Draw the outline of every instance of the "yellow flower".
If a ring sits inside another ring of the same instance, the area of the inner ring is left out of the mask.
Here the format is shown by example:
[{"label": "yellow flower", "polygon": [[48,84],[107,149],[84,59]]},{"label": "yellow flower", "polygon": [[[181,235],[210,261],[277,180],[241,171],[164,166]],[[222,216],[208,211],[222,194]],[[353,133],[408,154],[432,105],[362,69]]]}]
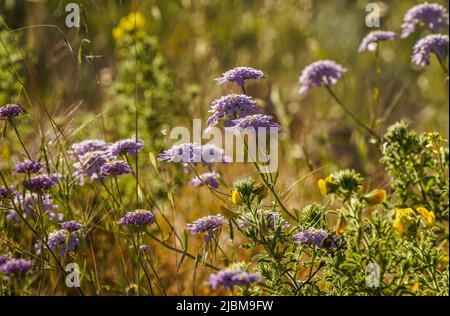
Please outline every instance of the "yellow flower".
[{"label": "yellow flower", "polygon": [[317,183],[319,189],[321,193],[321,194],[326,195],[328,194],[328,185],[330,182],[331,184],[333,180],[332,176],[329,176],[324,179],[319,179]]},{"label": "yellow flower", "polygon": [[428,226],[432,226],[435,222],[435,216],[434,212],[430,211],[423,207],[417,207],[416,210],[424,219],[426,223]]},{"label": "yellow flower", "polygon": [[385,190],[383,189],[377,189],[368,193],[365,197],[366,201],[370,204],[373,205],[382,204],[386,199],[387,195]]},{"label": "yellow flower", "polygon": [[118,26],[113,29],[113,36],[117,41],[121,39],[124,35],[124,34],[128,32],[129,33],[136,30],[140,35],[144,28],[146,23],[144,16],[139,12],[132,12],[127,16],[122,18],[119,22]]},{"label": "yellow flower", "polygon": [[336,225],[336,233],[338,236],[342,236],[344,234],[347,224],[347,222],[345,217],[341,212],[341,214]]},{"label": "yellow flower", "polygon": [[237,189],[234,189],[233,193],[232,191],[232,201],[235,205],[239,205],[243,203],[243,199],[241,194],[240,193]]},{"label": "yellow flower", "polygon": [[417,292],[419,289],[419,282],[414,282],[414,284],[412,286],[412,290],[413,292]]},{"label": "yellow flower", "polygon": [[395,219],[393,225],[394,229],[400,234],[404,234],[406,233],[413,222],[414,211],[410,208],[405,208],[401,209],[397,209],[396,212]]}]

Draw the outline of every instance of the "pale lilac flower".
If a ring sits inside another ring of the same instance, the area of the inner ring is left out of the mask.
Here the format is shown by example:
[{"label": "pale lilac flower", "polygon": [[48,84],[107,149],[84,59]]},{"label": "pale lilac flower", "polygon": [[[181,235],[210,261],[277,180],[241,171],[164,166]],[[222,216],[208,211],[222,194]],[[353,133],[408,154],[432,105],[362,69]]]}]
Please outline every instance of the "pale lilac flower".
[{"label": "pale lilac flower", "polygon": [[55,222],[62,222],[64,219],[64,214],[62,213],[50,212],[48,213],[49,219],[50,221]]},{"label": "pale lilac flower", "polygon": [[243,286],[250,285],[254,283],[257,283],[261,281],[261,276],[258,274],[254,274],[238,269],[227,269],[211,274],[208,281],[205,283],[215,290],[220,287],[222,287],[225,289],[229,288],[230,289],[236,286]]},{"label": "pale lilac flower", "polygon": [[216,189],[219,187],[218,178],[219,180],[220,176],[217,172],[213,171],[214,172],[207,172],[199,175],[190,180],[189,185],[192,186],[197,187],[206,184]]},{"label": "pale lilac flower", "polygon": [[[26,192],[25,198],[21,195],[15,196],[15,203],[22,206],[23,210],[23,216],[25,217],[30,216],[35,219],[39,211],[38,209],[39,205],[39,198],[38,194]],[[52,197],[48,194],[41,194],[41,199],[40,204],[41,210],[44,216],[48,215],[50,220],[53,221],[59,217],[65,216],[60,212],[59,216],[54,212],[59,208],[53,201]],[[15,210],[9,210],[6,216],[7,220],[14,220],[18,221],[20,218]]]},{"label": "pale lilac flower", "polygon": [[104,178],[110,176],[122,175],[127,174],[132,174],[134,173],[130,166],[126,162],[122,161],[111,161],[113,162],[108,162],[102,165],[99,170],[98,175],[100,178]]},{"label": "pale lilac flower", "polygon": [[84,155],[79,157],[79,161],[75,162],[73,165],[76,170],[73,176],[80,181],[80,185],[84,183],[84,177],[87,176],[91,180],[97,179],[99,177],[99,173],[102,166],[107,163],[115,160],[116,156],[112,155],[110,151],[92,151],[94,152],[89,152]]},{"label": "pale lilac flower", "polygon": [[73,221],[69,221],[61,223],[59,225],[61,228],[66,230],[70,232],[74,232],[80,230],[84,227],[83,224],[80,223],[76,221],[72,220]]},{"label": "pale lilac flower", "polygon": [[330,86],[335,84],[342,76],[347,70],[340,65],[330,60],[320,60],[309,65],[304,69],[299,79],[301,86],[299,92],[303,94],[307,93],[311,87],[319,87],[325,85]]},{"label": "pale lilac flower", "polygon": [[411,58],[412,62],[418,66],[424,67],[430,64],[430,53],[435,53],[441,62],[444,63],[446,58],[448,54],[449,46],[449,39],[448,35],[434,34],[425,37],[419,40],[414,46],[412,56]]},{"label": "pale lilac flower", "polygon": [[245,84],[245,80],[251,79],[255,79],[264,78],[264,74],[262,71],[249,67],[239,67],[232,69],[224,73],[223,73],[222,77],[215,79],[218,83],[219,85],[226,82],[235,82],[239,85],[242,86]]},{"label": "pale lilac flower", "polygon": [[39,173],[43,170],[48,168],[46,165],[36,161],[26,160],[28,161],[23,161],[16,164],[13,170],[13,172],[18,173]]},{"label": "pale lilac flower", "polygon": [[117,224],[127,226],[127,227],[132,226],[136,226],[140,228],[145,225],[151,225],[154,221],[154,215],[151,211],[139,209],[131,212],[127,212],[125,216],[121,218],[117,222]]},{"label": "pale lilac flower", "polygon": [[212,238],[213,236],[219,233],[221,226],[227,223],[226,219],[221,215],[217,215],[215,216],[209,216],[198,219],[191,223],[186,225],[187,229],[191,231],[192,234],[197,234],[207,232],[205,239],[208,243]]},{"label": "pale lilac flower", "polygon": [[40,192],[49,190],[53,187],[58,184],[59,179],[59,175],[54,174],[52,175],[42,175],[36,176],[30,179],[27,179],[23,181],[23,185],[27,190]]},{"label": "pale lilac flower", "polygon": [[299,243],[311,245],[315,245],[320,248],[334,248],[339,247],[342,243],[342,239],[338,237],[332,235],[326,231],[322,229],[318,229],[311,227],[307,230],[301,231],[294,236],[293,239],[294,242]]},{"label": "pale lilac flower", "polygon": [[112,154],[116,156],[119,156],[123,154],[133,154],[139,151],[143,148],[144,144],[143,140],[138,139],[137,140],[135,136],[128,139],[121,140],[113,144],[112,143],[111,150]]},{"label": "pale lilac flower", "polygon": [[253,133],[272,131],[280,131],[281,129],[280,125],[273,121],[273,117],[268,115],[260,114],[253,114],[255,115],[250,115],[234,120],[232,120],[233,126],[224,128],[228,131],[249,131]]},{"label": "pale lilac flower", "polygon": [[[49,248],[54,251],[60,251],[57,253],[61,256],[65,256],[68,252],[69,253],[75,252],[77,248],[80,244],[80,235],[76,232],[71,232],[65,229],[60,229],[54,231],[49,234],[47,242]],[[37,253],[40,254],[43,248],[45,251],[45,246],[38,242],[35,246]]]},{"label": "pale lilac flower", "polygon": [[5,199],[10,199],[19,196],[20,194],[21,193],[17,192],[13,186],[9,186],[8,188],[5,187],[0,185],[0,200]]},{"label": "pale lilac flower", "polygon": [[227,127],[232,126],[232,120],[244,117],[248,115],[261,113],[258,109],[255,101],[249,96],[242,94],[232,94],[220,98],[213,101],[210,112],[213,114],[207,119],[207,126],[210,127],[216,125],[221,120],[225,120],[224,126]]},{"label": "pale lilac flower", "polygon": [[81,142],[73,144],[71,146],[76,155],[81,156],[85,155],[90,152],[101,151],[109,151],[111,147],[111,143],[107,143],[103,140],[95,139],[91,139],[93,140],[85,140]]},{"label": "pale lilac flower", "polygon": [[7,104],[1,107],[0,108],[0,120],[3,120],[18,116],[25,114],[19,104]]},{"label": "pale lilac flower", "polygon": [[224,150],[216,145],[214,144],[206,144],[201,146],[201,162],[210,167],[212,166],[212,163],[226,163],[231,162],[231,158],[225,154]]},{"label": "pale lilac flower", "polygon": [[13,259],[8,259],[7,261],[0,265],[0,272],[3,273],[8,276],[17,275],[23,275],[25,274],[31,269],[32,265],[32,261],[30,260],[23,259],[19,259],[11,258]]},{"label": "pale lilac flower", "polygon": [[361,42],[359,48],[358,47],[358,52],[362,52],[366,50],[372,51],[376,51],[377,43],[380,41],[392,40],[396,38],[397,34],[395,32],[389,31],[378,30],[376,31],[372,31],[365,36]]},{"label": "pale lilac flower", "polygon": [[422,24],[434,33],[438,33],[440,29],[447,29],[449,24],[449,16],[446,8],[439,4],[435,3],[424,3],[415,6],[408,10],[404,17],[404,21],[402,25],[402,31],[401,38],[406,38],[407,37],[416,30],[417,26],[422,25]]}]

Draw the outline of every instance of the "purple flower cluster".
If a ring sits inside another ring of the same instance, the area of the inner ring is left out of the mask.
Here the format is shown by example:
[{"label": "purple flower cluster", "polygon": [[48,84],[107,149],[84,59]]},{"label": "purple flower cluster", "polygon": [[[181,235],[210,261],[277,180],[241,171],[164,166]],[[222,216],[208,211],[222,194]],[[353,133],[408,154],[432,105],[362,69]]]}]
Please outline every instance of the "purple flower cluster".
[{"label": "purple flower cluster", "polygon": [[293,241],[297,243],[307,244],[311,245],[315,245],[320,248],[325,248],[327,249],[339,247],[342,243],[342,239],[338,237],[332,235],[326,231],[322,229],[318,229],[311,227],[307,230],[305,230],[298,233],[293,237]]},{"label": "purple flower cluster", "polygon": [[[15,198],[15,202],[19,205],[21,205],[24,211],[23,216],[25,217],[30,216],[34,218],[37,216],[39,201],[39,196],[34,193],[30,193],[26,192],[25,198],[19,195]],[[64,214],[55,212],[58,208],[58,206],[54,204],[53,200],[49,194],[42,194],[41,197],[40,206],[44,216],[48,214],[50,221],[63,221]],[[20,219],[19,216],[15,210],[9,210],[6,216],[7,220],[14,220],[18,221]]]},{"label": "purple flower cluster", "polygon": [[238,269],[226,269],[210,275],[209,280],[205,283],[215,290],[220,287],[222,287],[225,289],[229,288],[230,289],[236,286],[243,286],[250,285],[254,283],[258,283],[261,279],[261,276],[258,274],[254,274]]},{"label": "purple flower cluster", "polygon": [[118,160],[120,161],[116,161],[108,162],[102,165],[99,170],[98,175],[100,178],[104,178],[110,176],[114,176],[128,174],[132,174],[134,173],[130,166],[126,162],[122,161]]},{"label": "purple flower cluster", "polygon": [[232,120],[239,118],[242,118],[248,115],[257,114],[261,113],[258,109],[255,101],[249,96],[242,94],[230,94],[219,99],[215,99],[212,103],[210,112],[213,114],[208,118],[207,123],[208,127],[214,126],[221,120],[225,120],[224,126],[227,127],[233,126]]},{"label": "purple flower cluster", "polygon": [[397,35],[395,32],[390,31],[376,30],[378,31],[373,31],[369,33],[364,37],[359,46],[358,51],[358,52],[362,52],[366,50],[373,51],[375,51],[378,42],[381,41],[391,40],[395,39]]},{"label": "purple flower cluster", "polygon": [[[60,229],[54,231],[49,234],[47,242],[49,248],[53,251],[59,251],[59,256],[64,256],[68,253],[75,252],[77,248],[80,244],[80,240],[78,232],[71,232],[65,229]],[[44,246],[39,243],[34,246],[39,255]]]},{"label": "purple flower cluster", "polygon": [[190,180],[189,185],[191,186],[198,187],[203,185],[206,184],[216,189],[219,187],[218,178],[219,180],[220,176],[217,172],[213,171],[214,172],[207,172],[199,175]]},{"label": "purple flower cluster", "polygon": [[116,156],[119,156],[125,154],[130,154],[128,155],[134,154],[142,149],[145,143],[141,140],[135,138],[137,137],[131,137],[131,138],[123,140],[121,140],[111,145],[111,153]]},{"label": "purple flower cluster", "polygon": [[43,170],[48,168],[46,165],[36,161],[28,160],[17,163],[13,170],[13,172],[18,173],[39,173]]},{"label": "purple flower cluster", "polygon": [[244,117],[238,119],[232,120],[233,126],[224,128],[229,131],[237,130],[242,131],[249,131],[256,134],[263,132],[271,131],[273,130],[280,131],[281,129],[280,125],[273,121],[273,117],[268,115],[260,114],[254,114],[252,115],[248,115]]},{"label": "purple flower cluster", "polygon": [[81,230],[84,227],[83,224],[80,223],[76,221],[71,220],[73,221],[69,221],[61,223],[59,225],[61,228],[66,230],[70,232],[73,232]]},{"label": "purple flower cluster", "polygon": [[52,175],[40,175],[23,181],[23,186],[28,190],[38,192],[48,191],[49,190],[56,185],[57,185],[60,177],[60,175],[54,174]]},{"label": "purple flower cluster", "polygon": [[262,71],[249,67],[236,67],[236,68],[226,71],[228,72],[223,73],[222,77],[215,79],[219,85],[220,84],[227,82],[236,82],[239,86],[244,86],[245,82],[245,80],[251,79],[255,79],[264,78],[264,74]]},{"label": "purple flower cluster", "polygon": [[86,140],[78,143],[72,144],[72,148],[78,156],[82,156],[88,153],[98,151],[108,151],[108,148],[109,150],[111,144],[107,143],[102,140],[94,139],[92,140]]},{"label": "purple flower cluster", "polygon": [[404,21],[402,25],[402,32],[401,37],[406,38],[416,30],[417,26],[422,24],[434,33],[438,33],[440,29],[447,29],[449,25],[449,16],[446,8],[439,4],[433,3],[422,3],[424,4],[417,5],[408,10],[404,17]]},{"label": "purple flower cluster", "polygon": [[132,226],[137,226],[140,228],[145,225],[151,225],[154,221],[154,215],[151,211],[139,209],[131,212],[127,212],[125,216],[121,218],[117,222],[117,224],[127,226],[127,227]]},{"label": "purple flower cluster", "polygon": [[425,37],[419,40],[414,46],[412,55],[411,59],[413,63],[417,65],[422,67],[426,66],[430,64],[430,53],[435,53],[441,62],[445,62],[445,60],[448,54],[449,46],[449,35],[433,34]]},{"label": "purple flower cluster", "polygon": [[347,70],[340,65],[330,60],[320,60],[309,65],[304,69],[299,79],[301,86],[299,92],[303,94],[307,93],[311,87],[319,87],[325,85],[330,86],[335,84],[342,76]]},{"label": "purple flower cluster", "polygon": [[32,265],[32,261],[31,260],[21,259],[17,259],[13,258],[7,260],[1,264],[0,265],[0,272],[3,273],[8,276],[17,275],[21,275],[25,274],[31,269]]},{"label": "purple flower cluster", "polygon": [[0,120],[3,120],[18,116],[25,114],[19,104],[13,103],[15,104],[7,104],[1,107],[0,108]]},{"label": "purple flower cluster", "polygon": [[218,233],[222,225],[228,223],[222,215],[217,215],[215,216],[209,216],[198,219],[191,223],[186,225],[187,229],[191,231],[192,234],[197,234],[207,232],[205,239],[208,243],[212,239],[213,235]]},{"label": "purple flower cluster", "polygon": [[8,188],[5,187],[0,185],[0,200],[5,199],[10,199],[19,196],[20,194],[21,193],[17,192],[13,186],[9,186]]}]

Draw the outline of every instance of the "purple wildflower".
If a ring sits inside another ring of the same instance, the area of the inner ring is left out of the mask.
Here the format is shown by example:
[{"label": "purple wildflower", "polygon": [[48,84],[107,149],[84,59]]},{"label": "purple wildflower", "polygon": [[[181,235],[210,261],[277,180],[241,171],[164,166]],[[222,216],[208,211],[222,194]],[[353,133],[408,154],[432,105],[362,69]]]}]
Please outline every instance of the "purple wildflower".
[{"label": "purple wildflower", "polygon": [[10,258],[1,254],[0,255],[0,265],[1,265],[7,262]]},{"label": "purple wildflower", "polygon": [[224,150],[214,144],[206,144],[201,146],[201,162],[210,167],[212,163],[216,162],[221,163],[227,163],[231,161],[231,158],[225,154]]},{"label": "purple wildflower", "polygon": [[293,241],[297,243],[310,244],[315,245],[320,248],[335,248],[341,245],[342,239],[338,237],[332,235],[326,231],[322,229],[318,229],[311,227],[307,230],[301,231],[293,237]]},{"label": "purple wildflower", "polygon": [[213,114],[207,119],[207,126],[210,127],[216,125],[221,119],[225,120],[224,126],[227,127],[232,126],[232,120],[244,117],[248,115],[261,113],[258,109],[255,101],[249,96],[242,94],[232,94],[220,98],[213,101],[210,112]]},{"label": "purple wildflower", "polygon": [[[80,244],[79,234],[76,232],[71,232],[65,229],[62,229],[53,231],[49,234],[47,243],[50,249],[54,251],[59,250],[59,255],[63,257],[67,253],[75,252],[76,249]],[[38,255],[44,247],[42,244],[39,243],[35,245],[35,250],[36,248]]]},{"label": "purple wildflower", "polygon": [[35,191],[40,192],[49,190],[57,184],[59,179],[59,175],[54,174],[52,175],[40,175],[27,180],[23,181],[23,186],[27,189],[31,191]]},{"label": "purple wildflower", "polygon": [[414,45],[411,59],[413,63],[417,65],[422,67],[426,66],[430,64],[430,53],[432,52],[436,54],[439,59],[443,64],[448,54],[449,44],[449,39],[448,35],[434,34],[433,35],[429,35],[421,39]]},{"label": "purple wildflower", "polygon": [[[21,205],[24,211],[23,216],[25,217],[30,216],[34,218],[37,216],[39,203],[39,197],[36,193],[31,193],[31,194],[27,192],[24,198],[20,195],[15,198],[16,203]],[[49,194],[42,194],[41,197],[40,206],[44,216],[48,214],[50,220],[54,221],[57,217],[62,217],[65,216],[61,213],[57,216],[54,211],[58,209],[58,206],[54,204],[53,200]],[[15,210],[9,210],[7,214],[7,220],[14,220],[19,221],[19,216]]]},{"label": "purple wildflower", "polygon": [[224,73],[223,73],[222,77],[215,79],[218,83],[219,85],[226,82],[235,82],[239,85],[242,86],[245,84],[245,80],[251,79],[255,79],[264,78],[264,74],[262,71],[249,67],[239,67],[232,69]]},{"label": "purple wildflower", "polygon": [[150,252],[150,248],[146,245],[141,245],[139,248],[139,250],[143,253],[148,253]]},{"label": "purple wildflower", "polygon": [[25,114],[20,106],[21,105],[14,103],[16,104],[7,104],[1,107],[0,108],[0,120],[3,120],[18,116]]},{"label": "purple wildflower", "polygon": [[235,125],[231,127],[226,127],[227,132],[228,131],[238,130],[243,131],[249,131],[255,134],[259,132],[267,132],[268,130],[272,131],[273,130],[280,131],[281,129],[280,125],[273,121],[273,117],[268,115],[260,114],[253,114],[255,115],[250,115],[231,121]]},{"label": "purple wildflower", "polygon": [[102,140],[94,139],[92,140],[86,140],[78,143],[72,144],[72,148],[78,156],[82,156],[85,155],[90,152],[99,151],[106,151],[110,150],[111,144],[107,143]]},{"label": "purple wildflower", "polygon": [[217,215],[215,216],[209,216],[201,218],[191,223],[186,225],[187,229],[191,231],[192,234],[197,234],[207,232],[205,239],[208,243],[212,239],[213,235],[218,234],[221,226],[227,223],[226,219],[221,215]]},{"label": "purple wildflower", "polygon": [[64,219],[64,214],[62,213],[51,212],[47,215],[49,215],[49,220],[53,222],[62,222]]},{"label": "purple wildflower", "polygon": [[69,221],[61,223],[59,225],[61,228],[66,230],[70,232],[74,232],[80,230],[84,227],[83,224],[80,223],[76,221],[71,220],[73,221]]},{"label": "purple wildflower", "polygon": [[244,286],[259,282],[261,280],[261,276],[258,274],[254,274],[238,269],[227,269],[211,274],[208,281],[205,283],[215,290],[220,287],[222,287],[225,289],[229,288],[230,289],[236,286]]},{"label": "purple wildflower", "polygon": [[219,187],[218,179],[220,176],[217,172],[213,171],[214,172],[207,172],[199,175],[190,180],[189,185],[191,186],[198,187],[203,185],[206,184],[216,189]]},{"label": "purple wildflower", "polygon": [[126,162],[122,161],[114,161],[112,162],[108,162],[102,165],[99,170],[98,175],[100,178],[104,178],[110,176],[122,175],[127,174],[132,174],[134,173],[130,166]]},{"label": "purple wildflower", "polygon": [[358,49],[358,52],[362,52],[366,50],[372,51],[376,51],[377,43],[380,41],[393,40],[398,35],[394,32],[390,31],[376,30],[378,31],[373,31],[367,34],[362,40]]},{"label": "purple wildflower", "polygon": [[44,169],[49,169],[46,165],[36,161],[26,160],[28,161],[24,161],[17,163],[13,170],[13,172],[18,173],[39,173]]},{"label": "purple wildflower", "polygon": [[20,195],[20,193],[15,190],[13,186],[9,186],[8,188],[5,187],[0,185],[0,200],[5,199],[10,199],[16,197]]},{"label": "purple wildflower", "polygon": [[422,3],[424,4],[417,5],[408,10],[404,17],[404,21],[402,25],[402,30],[401,37],[406,38],[416,30],[417,26],[422,24],[434,33],[438,33],[440,29],[447,29],[449,24],[449,16],[446,8],[439,4],[433,3]]},{"label": "purple wildflower", "polygon": [[320,60],[309,65],[304,69],[299,79],[301,86],[299,92],[303,94],[307,93],[311,87],[319,87],[325,85],[330,86],[335,84],[342,76],[347,70],[340,65],[330,60]]},{"label": "purple wildflower", "polygon": [[121,140],[115,143],[111,146],[111,151],[113,155],[118,156],[124,154],[133,154],[139,151],[143,148],[144,144],[145,143],[141,140],[135,138],[137,137],[131,137],[131,138],[123,140]]},{"label": "purple wildflower", "polygon": [[84,155],[80,157],[79,161],[74,163],[74,167],[76,170],[74,175],[80,182],[82,185],[84,181],[84,176],[87,176],[91,180],[97,179],[99,176],[99,172],[103,165],[116,159],[116,156],[112,155],[109,151],[92,151],[94,152],[89,152]]},{"label": "purple wildflower", "polygon": [[27,273],[30,270],[32,266],[32,261],[30,260],[22,259],[18,259],[12,258],[0,265],[0,272],[1,272],[8,276],[15,275],[23,275]]},{"label": "purple wildflower", "polygon": [[125,216],[119,219],[118,223],[116,224],[123,225],[124,225],[128,227],[134,225],[132,226],[137,226],[140,228],[144,225],[151,225],[154,221],[154,215],[151,211],[139,209],[131,212],[127,212]]}]

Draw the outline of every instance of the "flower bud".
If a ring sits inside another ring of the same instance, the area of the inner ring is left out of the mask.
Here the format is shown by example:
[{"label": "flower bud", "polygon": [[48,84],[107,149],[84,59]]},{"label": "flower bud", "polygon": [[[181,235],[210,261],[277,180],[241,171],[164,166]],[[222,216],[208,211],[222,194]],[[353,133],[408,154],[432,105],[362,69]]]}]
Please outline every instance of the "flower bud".
[{"label": "flower bud", "polygon": [[373,205],[382,204],[386,199],[387,195],[385,190],[383,189],[378,189],[374,190],[365,195],[365,198],[368,203],[368,204]]}]

